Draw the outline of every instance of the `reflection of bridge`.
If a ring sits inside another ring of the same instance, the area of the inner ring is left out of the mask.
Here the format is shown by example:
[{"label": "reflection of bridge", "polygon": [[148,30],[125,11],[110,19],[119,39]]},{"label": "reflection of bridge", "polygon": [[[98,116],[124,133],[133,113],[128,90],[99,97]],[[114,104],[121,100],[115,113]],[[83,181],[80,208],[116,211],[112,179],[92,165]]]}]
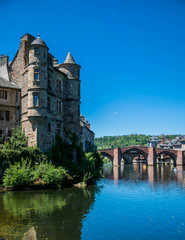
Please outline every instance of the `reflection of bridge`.
[{"label": "reflection of bridge", "polygon": [[113,163],[113,165],[120,165],[121,161],[125,154],[129,154],[131,152],[136,152],[144,156],[146,160],[148,165],[155,165],[156,163],[156,158],[163,154],[169,155],[173,160],[175,165],[184,165],[185,163],[185,152],[181,150],[176,150],[164,149],[149,147],[131,146],[129,147],[119,148],[99,150],[100,153],[104,156],[109,158]]}]

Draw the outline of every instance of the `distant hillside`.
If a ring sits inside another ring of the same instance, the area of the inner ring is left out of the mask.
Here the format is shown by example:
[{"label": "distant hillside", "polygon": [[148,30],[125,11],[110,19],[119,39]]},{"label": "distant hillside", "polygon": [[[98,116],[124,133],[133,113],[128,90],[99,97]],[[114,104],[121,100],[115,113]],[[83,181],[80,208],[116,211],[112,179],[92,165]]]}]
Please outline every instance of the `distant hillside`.
[{"label": "distant hillside", "polygon": [[[152,135],[145,135],[139,134],[141,135],[134,134],[130,134],[132,135],[114,136],[109,136],[97,138],[95,138],[95,145],[99,148],[97,149],[102,149],[120,147],[124,147],[132,145],[141,145],[146,146],[147,144],[147,142]],[[178,135],[163,135],[164,138],[167,138],[171,140],[175,138],[176,136],[180,136]],[[160,138],[163,136],[159,135],[157,136]]]}]

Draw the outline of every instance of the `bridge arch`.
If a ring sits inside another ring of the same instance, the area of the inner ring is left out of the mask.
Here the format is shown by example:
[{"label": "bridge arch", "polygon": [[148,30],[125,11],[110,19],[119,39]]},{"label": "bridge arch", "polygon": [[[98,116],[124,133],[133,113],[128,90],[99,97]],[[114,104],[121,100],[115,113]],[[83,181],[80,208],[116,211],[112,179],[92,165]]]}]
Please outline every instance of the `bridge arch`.
[{"label": "bridge arch", "polygon": [[170,156],[173,160],[174,162],[174,166],[176,166],[176,164],[177,156],[173,153],[167,150],[163,150],[165,151],[159,151],[161,152],[157,153],[156,158],[161,156],[163,154]]},{"label": "bridge arch", "polygon": [[148,152],[142,150],[142,149],[136,147],[132,147],[134,148],[131,148],[124,150],[121,151],[123,159],[125,154],[129,154],[131,152],[135,152],[141,155],[143,155],[147,163],[148,153]]},{"label": "bridge arch", "polygon": [[114,157],[110,154],[106,152],[102,151],[100,151],[100,152],[103,157],[108,157],[112,162],[113,165],[113,159]]}]

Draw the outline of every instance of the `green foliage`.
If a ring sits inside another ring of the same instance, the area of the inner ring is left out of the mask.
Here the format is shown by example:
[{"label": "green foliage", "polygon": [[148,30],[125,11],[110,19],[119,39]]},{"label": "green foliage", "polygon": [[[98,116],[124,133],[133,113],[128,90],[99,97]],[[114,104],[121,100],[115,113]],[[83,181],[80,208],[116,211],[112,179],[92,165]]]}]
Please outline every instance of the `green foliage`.
[{"label": "green foliage", "polygon": [[94,182],[102,177],[102,172],[101,168],[103,165],[103,161],[99,154],[98,153],[88,152],[89,153],[85,153],[85,157],[82,162],[83,178],[86,178],[86,183],[91,184],[95,183]]},{"label": "green foliage", "polygon": [[34,162],[39,162],[46,158],[46,156],[45,155],[40,153],[39,148],[35,146],[31,147],[27,147],[27,139],[24,133],[22,132],[21,127],[17,127],[12,129],[12,135],[9,142],[5,142],[2,146],[0,150],[0,177],[2,176],[6,168],[10,166],[11,164],[16,163],[21,161],[21,158],[25,159],[29,159],[29,160],[32,166],[36,163]]},{"label": "green foliage", "polygon": [[62,188],[63,184],[64,185],[66,178],[66,171],[61,167],[53,167],[55,166],[50,163],[46,162],[41,162],[40,164],[35,166],[33,173],[33,180],[35,181],[42,180],[48,187],[57,188]]},{"label": "green foliage", "polygon": [[77,144],[77,139],[72,134],[71,140],[72,144],[68,144],[63,142],[62,138],[60,136],[56,136],[55,139],[52,149],[52,150],[48,155],[50,159],[51,156],[52,162],[52,163],[58,166],[68,167],[70,165],[74,162],[76,162],[80,163],[83,157],[84,157],[84,153],[81,146]]},{"label": "green foliage", "polygon": [[46,158],[45,155],[40,153],[38,147],[34,146],[35,147],[28,147],[22,148],[18,150],[6,149],[7,148],[0,149],[0,167],[2,172],[4,172],[4,170],[12,164],[21,161],[21,158],[28,159],[31,163],[32,166],[33,164],[34,166],[35,162],[39,162]]},{"label": "green foliage", "polygon": [[32,171],[31,167],[30,162],[27,161],[22,159],[21,162],[17,162],[16,164],[12,165],[8,168],[6,170],[3,179],[3,186],[7,189],[21,189],[29,185],[32,181]]},{"label": "green foliage", "polygon": [[10,167],[5,170],[5,173],[3,179],[3,185],[5,189],[11,189],[13,190],[22,189],[26,187],[34,187],[33,182],[37,182],[42,183],[42,185],[46,188],[61,188],[65,184],[67,180],[66,175],[66,171],[61,167],[56,168],[55,166],[50,163],[45,162],[41,162],[39,165],[31,166],[30,162],[22,159],[21,162],[18,162],[12,165],[10,165]]},{"label": "green foliage", "polygon": [[22,130],[21,126],[20,126],[16,128],[12,128],[12,133],[10,139],[10,143],[8,147],[10,147],[12,149],[19,150],[17,149],[23,148],[28,146],[27,141],[27,139],[25,135],[22,131]]},{"label": "green foliage", "polygon": [[101,171],[101,167],[103,166],[103,162],[99,154],[97,153],[90,152],[85,154],[82,149],[82,146],[81,146],[77,144],[77,140],[73,134],[71,140],[72,144],[66,144],[62,141],[61,137],[57,136],[56,137],[50,156],[52,157],[52,161],[55,165],[64,167],[66,170],[73,178],[74,183],[82,182],[84,178],[85,178],[88,183],[93,183],[97,180],[102,176]]},{"label": "green foliage", "polygon": [[16,218],[21,216],[21,219],[27,219],[32,218],[32,215],[35,214],[39,216],[47,217],[47,215],[52,213],[55,209],[60,210],[65,206],[66,202],[63,195],[60,193],[52,191],[53,192],[38,191],[37,191],[30,192],[23,192],[17,195],[17,193],[13,192],[7,192],[7,193],[3,195],[3,201],[6,211],[10,213],[10,215]]},{"label": "green foliage", "polygon": [[[95,138],[95,145],[96,145],[98,149],[105,149],[119,147],[125,147],[133,145],[139,145],[146,146],[147,144],[147,142],[151,136],[152,135],[148,135],[138,134],[140,135],[134,134],[129,134],[131,135],[115,136],[109,136],[97,138]],[[160,135],[159,138],[163,137],[168,138],[171,140],[175,138],[176,136],[180,136],[178,135],[169,135],[163,136],[165,135]]]}]

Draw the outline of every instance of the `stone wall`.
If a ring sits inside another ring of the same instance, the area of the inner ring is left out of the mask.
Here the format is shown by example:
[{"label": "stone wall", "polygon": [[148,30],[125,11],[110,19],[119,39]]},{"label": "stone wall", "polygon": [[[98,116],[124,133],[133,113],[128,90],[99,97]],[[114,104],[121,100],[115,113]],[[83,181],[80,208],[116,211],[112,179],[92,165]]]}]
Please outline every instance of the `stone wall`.
[{"label": "stone wall", "polygon": [[[20,90],[15,89],[5,88],[0,87],[0,91],[6,91],[7,93],[7,99],[0,99],[0,107],[1,117],[3,117],[3,120],[0,120],[0,132],[6,137],[9,132],[9,136],[12,128],[18,125],[20,117],[20,111],[19,113],[20,107]],[[8,116],[6,112],[9,112]],[[6,118],[9,117],[9,120]]]},{"label": "stone wall", "polygon": [[[35,38],[28,33],[21,38],[20,46],[9,68],[11,79],[21,87],[21,120],[22,128],[28,138],[28,146],[38,145],[43,152],[51,148],[56,134],[60,135],[64,140],[66,142],[70,142],[69,135],[71,133],[75,133],[78,137],[80,144],[80,138],[93,144],[94,144],[94,134],[86,127],[84,127],[84,132],[81,136],[80,115],[80,82],[79,78],[80,70],[80,66],[76,64],[66,64],[68,63],[53,66],[52,61],[53,56],[48,51],[48,47],[44,44],[31,44]],[[34,95],[38,95],[38,105],[34,107]],[[37,69],[39,76],[38,80],[34,78],[35,69]],[[14,104],[14,100],[12,99],[10,104]],[[16,122],[15,117],[13,122]],[[38,53],[36,50],[37,47]]]}]

